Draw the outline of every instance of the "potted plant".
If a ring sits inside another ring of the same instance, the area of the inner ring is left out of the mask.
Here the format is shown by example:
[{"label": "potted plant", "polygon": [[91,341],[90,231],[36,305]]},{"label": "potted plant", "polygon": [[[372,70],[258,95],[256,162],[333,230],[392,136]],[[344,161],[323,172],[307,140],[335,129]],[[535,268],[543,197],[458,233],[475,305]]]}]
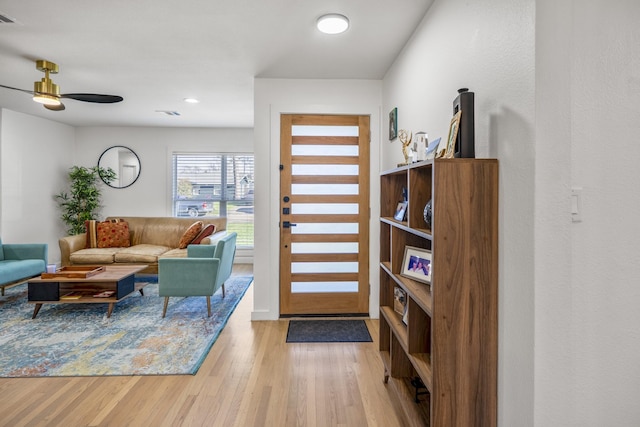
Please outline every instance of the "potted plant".
[{"label": "potted plant", "polygon": [[117,176],[115,172],[110,168],[102,168],[98,166],[89,168],[81,166],[73,166],[69,172],[70,186],[70,193],[62,192],[55,196],[62,211],[61,219],[68,227],[69,236],[85,232],[85,221],[97,219],[97,212],[101,205],[101,189],[99,185],[101,181],[108,184],[114,180]]}]

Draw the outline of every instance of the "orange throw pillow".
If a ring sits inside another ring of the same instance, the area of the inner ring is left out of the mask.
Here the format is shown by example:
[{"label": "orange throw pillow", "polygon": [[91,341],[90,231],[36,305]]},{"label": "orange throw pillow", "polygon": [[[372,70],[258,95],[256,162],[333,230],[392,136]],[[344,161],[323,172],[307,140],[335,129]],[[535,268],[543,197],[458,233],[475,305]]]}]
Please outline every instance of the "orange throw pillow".
[{"label": "orange throw pillow", "polygon": [[215,232],[215,225],[211,224],[205,226],[202,230],[197,236],[191,243],[192,244],[200,244],[203,239],[211,235]]},{"label": "orange throw pillow", "polygon": [[183,249],[187,247],[198,235],[202,231],[203,223],[202,221],[197,221],[191,225],[184,233],[181,238],[179,243],[178,248]]},{"label": "orange throw pillow", "polygon": [[130,236],[128,223],[123,221],[117,222],[109,222],[105,221],[97,224],[97,248],[128,247],[130,246]]}]

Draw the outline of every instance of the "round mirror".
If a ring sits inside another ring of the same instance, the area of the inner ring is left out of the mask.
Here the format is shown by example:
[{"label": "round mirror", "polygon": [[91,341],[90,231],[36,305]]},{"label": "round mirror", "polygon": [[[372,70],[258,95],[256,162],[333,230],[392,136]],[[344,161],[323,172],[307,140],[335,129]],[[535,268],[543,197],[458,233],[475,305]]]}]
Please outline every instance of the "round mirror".
[{"label": "round mirror", "polygon": [[116,173],[116,178],[110,183],[105,181],[106,184],[113,188],[125,188],[131,186],[139,177],[141,168],[141,164],[139,159],[135,152],[128,148],[123,146],[113,146],[104,151],[101,155],[98,162],[98,166],[105,169],[110,168]]}]

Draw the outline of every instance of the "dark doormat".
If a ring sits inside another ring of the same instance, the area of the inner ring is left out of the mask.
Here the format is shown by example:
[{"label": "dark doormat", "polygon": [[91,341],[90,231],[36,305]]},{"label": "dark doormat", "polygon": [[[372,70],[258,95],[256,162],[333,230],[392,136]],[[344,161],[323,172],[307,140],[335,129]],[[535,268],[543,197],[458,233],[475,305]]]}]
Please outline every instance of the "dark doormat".
[{"label": "dark doormat", "polygon": [[289,325],[286,342],[291,343],[333,342],[372,342],[372,340],[364,320],[290,320]]}]

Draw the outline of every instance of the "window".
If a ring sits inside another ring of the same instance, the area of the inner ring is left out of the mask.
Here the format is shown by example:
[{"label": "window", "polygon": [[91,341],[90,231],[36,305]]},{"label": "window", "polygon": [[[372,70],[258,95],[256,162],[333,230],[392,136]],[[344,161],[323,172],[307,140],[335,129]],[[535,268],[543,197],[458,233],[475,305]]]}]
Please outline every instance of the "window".
[{"label": "window", "polygon": [[211,153],[193,154],[174,153],[172,158],[173,170],[173,185],[172,195],[174,216],[189,216],[195,218],[205,216],[222,216],[227,217],[227,230],[238,232],[237,247],[242,248],[254,248],[254,156],[250,154],[215,154]]}]

